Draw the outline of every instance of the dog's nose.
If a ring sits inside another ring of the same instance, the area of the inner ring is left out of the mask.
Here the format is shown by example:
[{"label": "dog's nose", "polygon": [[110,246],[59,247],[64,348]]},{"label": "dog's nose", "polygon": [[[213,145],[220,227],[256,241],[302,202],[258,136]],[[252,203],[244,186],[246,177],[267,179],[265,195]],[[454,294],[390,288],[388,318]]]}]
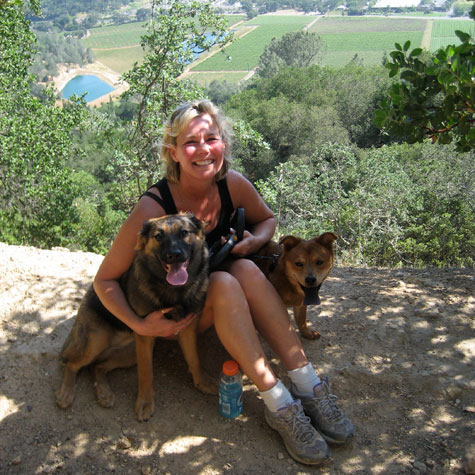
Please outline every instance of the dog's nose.
[{"label": "dog's nose", "polygon": [[305,283],[310,286],[314,285],[316,282],[316,278],[315,276],[310,274],[311,275],[307,275],[305,279]]},{"label": "dog's nose", "polygon": [[184,260],[183,257],[184,255],[183,250],[176,248],[173,248],[169,249],[166,256],[167,260],[167,263],[171,263],[180,262]]}]

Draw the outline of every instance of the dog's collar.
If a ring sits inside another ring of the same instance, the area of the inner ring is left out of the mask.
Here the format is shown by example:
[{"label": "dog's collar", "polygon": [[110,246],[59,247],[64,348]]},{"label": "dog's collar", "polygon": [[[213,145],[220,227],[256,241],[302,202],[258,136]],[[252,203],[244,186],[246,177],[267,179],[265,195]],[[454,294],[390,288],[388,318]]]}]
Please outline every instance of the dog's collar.
[{"label": "dog's collar", "polygon": [[269,268],[269,272],[272,272],[276,267],[278,263],[281,256],[281,254],[277,254],[275,253],[268,256],[256,256],[258,255],[253,256],[254,258],[268,260],[272,260],[272,261]]}]

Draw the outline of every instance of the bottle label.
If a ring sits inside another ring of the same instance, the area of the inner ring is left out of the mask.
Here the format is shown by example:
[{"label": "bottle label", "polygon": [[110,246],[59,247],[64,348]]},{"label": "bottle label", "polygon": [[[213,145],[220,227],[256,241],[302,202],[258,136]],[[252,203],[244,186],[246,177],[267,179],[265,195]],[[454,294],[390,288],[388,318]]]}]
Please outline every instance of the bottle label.
[{"label": "bottle label", "polygon": [[219,410],[221,415],[227,418],[232,418],[236,417],[242,413],[242,386],[234,384],[233,387],[222,387],[225,385],[220,385],[219,398]]}]

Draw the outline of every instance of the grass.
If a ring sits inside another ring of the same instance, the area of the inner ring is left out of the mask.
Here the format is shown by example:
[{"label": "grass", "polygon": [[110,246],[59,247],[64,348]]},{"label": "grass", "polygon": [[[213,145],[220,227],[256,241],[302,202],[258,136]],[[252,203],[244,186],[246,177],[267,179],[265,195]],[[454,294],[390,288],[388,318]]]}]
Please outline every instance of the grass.
[{"label": "grass", "polygon": [[[412,48],[420,46],[427,21],[433,21],[430,49],[433,51],[448,44],[459,44],[454,32],[458,29],[475,35],[475,26],[473,21],[431,19],[426,15],[420,18],[389,17],[358,17],[336,16],[320,18],[311,26],[310,31],[320,35],[327,45],[327,51],[323,61],[324,65],[336,67],[344,66],[356,55],[367,65],[380,64],[384,53],[394,50],[394,43],[404,43],[410,39]],[[289,32],[301,30],[304,26],[310,24],[316,17],[309,15],[260,15],[237,26],[237,35],[245,29],[253,29],[226,49],[225,54],[218,53],[193,67],[189,77],[201,84],[208,83],[214,79],[225,79],[231,82],[238,82],[257,65],[258,59],[265,47],[274,37],[279,38]],[[85,46],[92,48],[98,60],[114,70],[121,73],[128,71],[136,61],[140,62],[143,57],[143,53],[139,45],[140,36],[145,32],[142,21],[118,26],[111,26],[92,29],[90,37],[83,40]],[[245,19],[245,15],[226,15],[230,28]]]},{"label": "grass", "polygon": [[390,20],[386,18],[342,17],[332,17],[319,20],[309,30],[321,36],[327,47],[326,54],[323,60],[323,65],[338,67],[344,66],[356,56],[366,65],[381,64],[384,52],[393,51],[395,42],[403,42],[410,40],[413,47],[420,46],[426,22],[418,19],[398,19]]},{"label": "grass", "polygon": [[146,31],[144,27],[147,22],[135,22],[114,26],[106,26],[98,28],[94,28],[90,30],[90,36],[82,40],[86,48],[90,47],[91,49],[118,48],[140,45],[140,38]]},{"label": "grass", "polygon": [[376,51],[380,52],[393,50],[395,42],[403,43],[410,39],[412,47],[420,46],[423,32],[408,32],[395,32],[385,33],[379,32],[362,34],[354,33],[345,33],[336,35],[321,35],[321,36],[328,48],[327,53],[338,51]]},{"label": "grass", "polygon": [[299,26],[303,28],[307,24],[311,23],[312,20],[316,18],[315,16],[299,15],[259,15],[253,19],[246,22],[246,25],[260,25],[264,26],[277,25],[282,25],[282,24]]},{"label": "grass", "polygon": [[304,26],[312,21],[315,17],[305,16],[282,16],[278,15],[274,16],[263,15],[245,23],[244,27],[255,26],[256,28],[246,35],[240,38],[227,48],[225,55],[221,54],[217,54],[199,64],[192,69],[192,71],[247,71],[252,69],[257,65],[259,57],[263,52],[266,45],[274,38],[280,38],[287,33],[301,30]]},{"label": "grass", "polygon": [[470,34],[473,38],[475,35],[475,25],[473,21],[459,20],[439,20],[434,22],[432,29],[432,33],[430,49],[433,52],[440,48],[445,47],[450,44],[458,45],[460,42],[459,38],[455,34],[455,30],[460,30]]},{"label": "grass", "polygon": [[331,18],[323,18],[313,24],[309,31],[319,35],[328,34],[336,35],[344,33],[386,33],[412,31],[424,31],[426,21],[417,19],[397,19],[354,17],[333,17]]},{"label": "grass", "polygon": [[[114,26],[107,26],[91,29],[89,37],[82,40],[85,48],[92,48],[95,55],[98,60],[113,70],[122,74],[131,69],[135,62],[141,62],[144,55],[143,51],[140,45],[140,38],[146,31],[145,26],[147,22],[135,22]],[[246,19],[246,15],[224,15],[230,29],[240,21]]]},{"label": "grass", "polygon": [[214,80],[223,81],[227,81],[231,83],[237,83],[244,79],[246,72],[222,72],[218,73],[213,72],[195,73],[192,72],[185,77],[201,86],[206,86]]},{"label": "grass", "polygon": [[139,46],[132,46],[132,47],[116,49],[94,50],[94,53],[98,61],[99,61],[114,71],[123,74],[132,68],[135,62],[139,62],[140,63],[143,57],[143,49]]},{"label": "grass", "polygon": [[356,56],[358,60],[361,60],[363,65],[368,66],[379,64],[382,64],[383,52],[378,50],[370,51],[348,50],[343,51],[333,51],[326,54],[322,61],[322,66],[330,66],[336,68],[342,67],[349,63]]}]

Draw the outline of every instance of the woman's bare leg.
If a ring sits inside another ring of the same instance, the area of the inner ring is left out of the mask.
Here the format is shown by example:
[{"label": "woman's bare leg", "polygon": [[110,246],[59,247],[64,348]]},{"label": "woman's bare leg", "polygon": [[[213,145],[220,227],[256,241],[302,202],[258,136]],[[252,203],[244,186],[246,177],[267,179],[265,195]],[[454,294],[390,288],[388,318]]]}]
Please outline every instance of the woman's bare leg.
[{"label": "woman's bare leg", "polygon": [[246,259],[241,259],[234,262],[230,267],[229,271],[238,281],[246,297],[255,326],[259,332],[277,355],[288,371],[305,366],[308,362],[300,340],[290,321],[287,309],[273,286],[253,262]]},{"label": "woman's bare leg", "polygon": [[205,305],[199,325],[199,330],[203,331],[214,324],[218,337],[225,348],[238,363],[245,374],[250,378],[260,391],[265,391],[271,388],[278,382],[269,364],[257,334],[244,293],[238,281],[230,274],[226,272],[216,272],[210,275],[210,282]]}]

